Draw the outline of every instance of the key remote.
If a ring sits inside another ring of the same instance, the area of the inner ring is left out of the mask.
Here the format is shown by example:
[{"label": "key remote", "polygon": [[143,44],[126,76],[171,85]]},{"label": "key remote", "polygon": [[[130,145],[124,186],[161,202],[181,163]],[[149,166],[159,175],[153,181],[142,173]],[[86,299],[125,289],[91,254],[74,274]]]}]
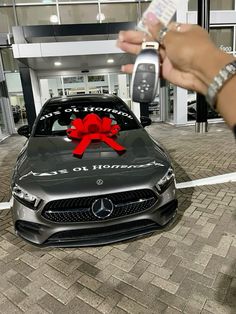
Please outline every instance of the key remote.
[{"label": "key remote", "polygon": [[140,53],[137,57],[135,62],[134,67],[131,83],[131,92],[132,100],[136,102],[143,103],[151,103],[154,99],[156,97],[159,80],[160,66],[160,59],[157,50],[159,47],[158,43],[154,42],[145,42]]}]

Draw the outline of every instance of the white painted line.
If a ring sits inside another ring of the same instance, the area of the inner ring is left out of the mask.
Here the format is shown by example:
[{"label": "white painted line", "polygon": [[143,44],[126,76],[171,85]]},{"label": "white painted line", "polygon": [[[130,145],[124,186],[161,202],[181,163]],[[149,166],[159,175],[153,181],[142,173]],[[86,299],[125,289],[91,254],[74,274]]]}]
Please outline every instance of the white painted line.
[{"label": "white painted line", "polygon": [[4,141],[4,140],[10,136],[11,135],[8,135],[0,139],[0,142]]},{"label": "white painted line", "polygon": [[232,173],[221,175],[210,177],[202,179],[195,180],[187,182],[179,183],[176,184],[176,188],[178,189],[189,188],[199,186],[211,185],[227,183],[234,182],[236,182],[236,172]]},{"label": "white painted line", "polygon": [[9,202],[1,202],[0,205],[0,211],[4,210],[8,210],[11,209],[12,205],[13,207],[13,196]]}]

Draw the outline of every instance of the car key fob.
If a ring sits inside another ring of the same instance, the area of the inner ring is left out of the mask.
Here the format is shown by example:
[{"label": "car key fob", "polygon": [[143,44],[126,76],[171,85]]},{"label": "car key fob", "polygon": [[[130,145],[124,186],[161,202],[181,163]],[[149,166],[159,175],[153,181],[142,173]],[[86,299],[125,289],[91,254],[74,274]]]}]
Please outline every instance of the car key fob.
[{"label": "car key fob", "polygon": [[159,45],[157,42],[144,42],[142,45],[142,49],[136,59],[134,66],[131,83],[131,97],[133,101],[141,103],[151,103],[154,99],[156,97],[159,80],[160,68],[160,59],[158,51]]}]

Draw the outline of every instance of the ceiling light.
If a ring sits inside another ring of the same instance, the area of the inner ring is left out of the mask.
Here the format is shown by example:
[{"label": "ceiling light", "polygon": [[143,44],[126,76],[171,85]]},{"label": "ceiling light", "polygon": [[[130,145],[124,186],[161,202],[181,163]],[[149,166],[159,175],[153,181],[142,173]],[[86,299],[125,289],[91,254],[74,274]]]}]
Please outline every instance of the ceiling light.
[{"label": "ceiling light", "polygon": [[105,15],[102,13],[98,13],[96,17],[96,20],[99,21],[104,21],[105,19]]},{"label": "ceiling light", "polygon": [[50,18],[50,22],[53,23],[58,23],[58,16],[56,15],[51,15]]},{"label": "ceiling light", "polygon": [[59,61],[57,61],[53,63],[55,64],[53,65],[57,66],[61,66],[63,64]]},{"label": "ceiling light", "polygon": [[114,59],[109,59],[108,58],[107,63],[114,63]]}]

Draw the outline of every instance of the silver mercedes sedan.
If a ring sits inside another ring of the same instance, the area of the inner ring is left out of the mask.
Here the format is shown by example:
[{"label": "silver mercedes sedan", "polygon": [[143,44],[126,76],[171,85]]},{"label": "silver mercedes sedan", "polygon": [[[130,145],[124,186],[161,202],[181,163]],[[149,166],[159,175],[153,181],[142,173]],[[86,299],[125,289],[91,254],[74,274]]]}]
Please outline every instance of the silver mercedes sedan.
[{"label": "silver mercedes sedan", "polygon": [[152,232],[167,225],[175,216],[177,209],[174,172],[169,157],[163,148],[149,135],[144,128],[152,123],[149,118],[141,117],[140,122],[125,103],[119,98],[112,95],[84,95],[53,98],[46,102],[36,120],[32,129],[25,125],[19,129],[18,133],[28,138],[18,157],[12,179],[12,193],[14,200],[12,209],[14,225],[17,234],[33,244],[43,246],[58,246],[65,247],[102,245],[132,238]]}]

